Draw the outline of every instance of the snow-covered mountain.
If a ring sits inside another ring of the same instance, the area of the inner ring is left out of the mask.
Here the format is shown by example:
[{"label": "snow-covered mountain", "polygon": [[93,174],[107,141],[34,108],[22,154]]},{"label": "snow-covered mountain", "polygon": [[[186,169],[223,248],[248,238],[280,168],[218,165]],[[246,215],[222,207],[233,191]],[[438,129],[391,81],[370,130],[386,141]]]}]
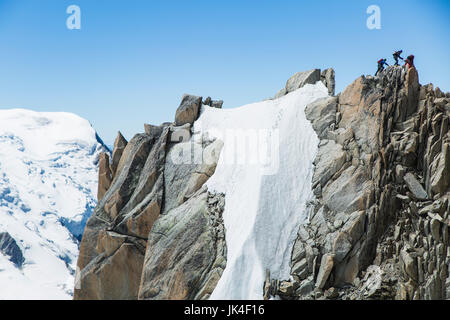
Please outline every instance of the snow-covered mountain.
[{"label": "snow-covered mountain", "polygon": [[96,204],[98,170],[97,165],[99,152],[108,151],[88,121],[70,113],[41,113],[22,109],[0,110],[0,299],[70,299],[73,294],[73,284],[80,239],[86,222]]}]

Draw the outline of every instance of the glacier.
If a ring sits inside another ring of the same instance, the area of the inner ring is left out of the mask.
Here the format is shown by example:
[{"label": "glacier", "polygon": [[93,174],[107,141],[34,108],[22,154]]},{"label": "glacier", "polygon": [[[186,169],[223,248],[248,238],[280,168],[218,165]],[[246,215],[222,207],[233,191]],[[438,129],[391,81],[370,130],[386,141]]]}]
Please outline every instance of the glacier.
[{"label": "glacier", "polygon": [[[206,184],[211,192],[220,192],[225,194],[225,209],[223,215],[226,232],[227,254],[227,264],[222,276],[210,299],[239,299],[254,300],[263,298],[263,286],[267,269],[273,278],[290,279],[290,255],[299,225],[308,220],[308,202],[313,199],[311,184],[313,172],[313,161],[318,149],[319,140],[304,112],[306,106],[316,100],[328,96],[328,90],[320,81],[314,85],[309,84],[278,99],[264,101],[231,109],[219,109],[203,106],[201,115],[194,125],[194,132],[206,135],[211,139],[217,138],[224,141],[224,146],[215,172]],[[236,149],[238,137],[242,140],[248,139],[248,144]]]},{"label": "glacier", "polygon": [[71,299],[73,294],[74,278],[79,243],[87,220],[96,205],[98,168],[98,157],[101,152],[109,152],[88,121],[74,114],[61,112],[57,113],[36,112],[23,109],[0,110],[0,234],[10,234],[22,252],[24,260],[20,267],[13,263],[10,257],[0,252],[0,299]]}]

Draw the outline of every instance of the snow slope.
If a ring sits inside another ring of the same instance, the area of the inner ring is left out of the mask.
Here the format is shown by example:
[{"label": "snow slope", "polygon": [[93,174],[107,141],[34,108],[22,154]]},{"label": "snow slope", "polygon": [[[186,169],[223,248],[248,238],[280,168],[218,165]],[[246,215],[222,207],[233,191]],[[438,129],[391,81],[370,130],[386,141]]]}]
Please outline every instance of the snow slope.
[{"label": "snow slope", "polygon": [[97,182],[97,163],[99,153],[106,150],[89,122],[73,114],[67,113],[41,113],[20,109],[0,110],[0,233],[7,232],[15,239],[24,256],[25,260],[21,267],[14,265],[9,257],[0,252],[0,299],[70,299],[73,292],[74,274],[78,252],[78,245],[86,221],[96,204]]},{"label": "snow slope", "polygon": [[[304,113],[305,105],[328,95],[328,90],[320,81],[316,85],[307,85],[279,99],[260,102],[233,109],[217,109],[204,106],[203,112],[195,125],[195,131],[224,140],[224,146],[214,175],[208,180],[207,185],[210,191],[222,192],[226,194],[224,217],[227,247],[227,267],[210,299],[262,299],[266,268],[270,270],[272,278],[290,279],[290,255],[299,225],[308,218],[307,202],[313,198],[311,183],[313,171],[313,161],[317,151],[319,140]],[[236,137],[241,141],[247,139],[248,144],[239,149]]]}]

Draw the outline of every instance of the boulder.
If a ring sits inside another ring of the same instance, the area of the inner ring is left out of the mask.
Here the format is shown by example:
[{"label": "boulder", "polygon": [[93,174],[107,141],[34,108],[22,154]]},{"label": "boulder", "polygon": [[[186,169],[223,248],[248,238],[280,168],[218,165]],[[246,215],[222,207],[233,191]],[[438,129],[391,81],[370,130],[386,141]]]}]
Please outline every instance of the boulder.
[{"label": "boulder", "polygon": [[408,188],[415,197],[420,200],[425,200],[429,197],[428,196],[424,188],[411,172],[409,172],[405,174],[403,178]]},{"label": "boulder", "polygon": [[318,100],[306,106],[305,112],[307,119],[311,121],[313,128],[316,132],[319,138],[322,139],[327,136],[328,129],[331,124],[335,124],[336,119],[337,101],[337,97],[326,97]]},{"label": "boulder", "polygon": [[188,123],[193,124],[197,119],[199,115],[200,110],[202,101],[202,97],[185,94],[182,99],[181,103],[176,112],[175,119],[175,123],[178,127]]},{"label": "boulder", "polygon": [[328,181],[332,178],[334,174],[340,170],[344,164],[346,160],[346,155],[341,145],[337,144],[332,140],[323,140],[327,142],[320,146],[315,161],[315,169],[312,182],[314,188],[319,182],[321,186],[324,187]]},{"label": "boulder", "polygon": [[149,124],[144,124],[144,130],[146,134],[152,137],[159,137],[163,131],[164,127],[165,126],[157,126]]}]

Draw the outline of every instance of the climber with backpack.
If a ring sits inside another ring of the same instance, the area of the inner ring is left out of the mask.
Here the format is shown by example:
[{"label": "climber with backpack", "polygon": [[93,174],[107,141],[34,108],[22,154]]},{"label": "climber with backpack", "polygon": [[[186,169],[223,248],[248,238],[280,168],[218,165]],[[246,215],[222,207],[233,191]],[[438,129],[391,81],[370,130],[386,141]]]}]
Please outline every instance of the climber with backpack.
[{"label": "climber with backpack", "polygon": [[405,62],[405,66],[408,65],[408,69],[412,67],[416,67],[414,65],[414,55],[410,55],[406,58]]},{"label": "climber with backpack", "polygon": [[403,51],[401,50],[394,52],[393,55],[395,62],[395,66],[398,66],[399,64],[398,59],[404,60],[401,56],[401,55]]},{"label": "climber with backpack", "polygon": [[384,65],[390,66],[389,65],[388,63],[387,65],[386,59],[380,59],[378,62],[378,68],[376,74],[375,72],[375,76],[379,75],[377,74],[383,71],[384,69]]}]

